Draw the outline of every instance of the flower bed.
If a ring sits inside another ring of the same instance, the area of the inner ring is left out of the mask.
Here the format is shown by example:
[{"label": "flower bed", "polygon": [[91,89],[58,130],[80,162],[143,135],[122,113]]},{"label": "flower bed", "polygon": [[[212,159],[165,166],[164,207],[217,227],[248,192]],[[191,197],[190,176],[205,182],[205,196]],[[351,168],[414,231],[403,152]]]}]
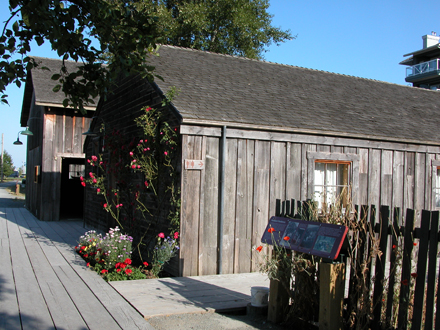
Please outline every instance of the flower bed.
[{"label": "flower bed", "polygon": [[101,275],[107,281],[130,280],[138,279],[157,278],[163,267],[177,252],[179,248],[177,240],[179,235],[176,231],[173,235],[174,239],[167,237],[166,239],[164,233],[159,233],[157,243],[153,251],[151,265],[146,261],[141,261],[139,265],[135,265],[131,257],[133,237],[120,233],[120,229],[117,227],[111,229],[104,237],[100,234],[93,230],[87,232],[80,237],[78,246],[75,247],[76,252],[87,262],[87,266],[91,268]]}]

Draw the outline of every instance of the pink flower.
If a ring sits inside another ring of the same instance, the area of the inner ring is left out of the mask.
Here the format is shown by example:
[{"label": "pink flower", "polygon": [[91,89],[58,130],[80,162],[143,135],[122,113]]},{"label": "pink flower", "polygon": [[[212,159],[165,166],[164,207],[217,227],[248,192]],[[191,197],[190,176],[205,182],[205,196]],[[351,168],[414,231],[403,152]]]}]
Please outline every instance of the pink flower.
[{"label": "pink flower", "polygon": [[107,203],[104,203],[103,206],[105,208],[107,208]]},{"label": "pink flower", "polygon": [[99,193],[101,191],[100,188],[97,188],[97,193]]},{"label": "pink flower", "polygon": [[168,152],[165,151],[164,154],[165,156],[168,155]]},{"label": "pink flower", "polygon": [[81,182],[81,184],[84,188],[86,185],[86,183],[85,182]]},{"label": "pink flower", "polygon": [[131,167],[133,169],[137,168],[135,167],[137,166],[133,164]]},{"label": "pink flower", "polygon": [[92,161],[96,162],[98,160],[97,156],[93,156],[95,155],[91,156]]},{"label": "pink flower", "polygon": [[84,177],[82,176],[80,176],[80,181],[84,181]]},{"label": "pink flower", "polygon": [[177,233],[176,231],[174,234],[174,239],[178,239],[179,235],[178,231]]},{"label": "pink flower", "polygon": [[129,156],[133,156],[133,152],[128,153],[131,155]]},{"label": "pink flower", "polygon": [[161,239],[165,238],[164,232],[163,234],[162,232],[158,234],[158,237],[163,238]]},{"label": "pink flower", "polygon": [[143,140],[138,141],[141,143],[143,143]]},{"label": "pink flower", "polygon": [[97,183],[97,181],[95,177],[92,182],[95,184]]},{"label": "pink flower", "polygon": [[89,172],[89,175],[92,179],[94,176],[93,172]]},{"label": "pink flower", "polygon": [[147,188],[149,185],[147,181],[144,182],[144,183]]},{"label": "pink flower", "polygon": [[142,167],[139,165],[136,167],[139,169]]}]

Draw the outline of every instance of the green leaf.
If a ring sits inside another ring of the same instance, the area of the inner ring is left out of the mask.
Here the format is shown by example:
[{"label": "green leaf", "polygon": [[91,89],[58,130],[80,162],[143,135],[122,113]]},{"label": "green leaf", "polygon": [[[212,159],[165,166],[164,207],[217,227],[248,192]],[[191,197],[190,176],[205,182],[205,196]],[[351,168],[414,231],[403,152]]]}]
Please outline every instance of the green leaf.
[{"label": "green leaf", "polygon": [[59,80],[61,76],[60,74],[55,74],[53,75],[52,75],[51,79],[54,80]]},{"label": "green leaf", "polygon": [[57,92],[61,89],[61,85],[57,85],[53,88],[53,92]]}]

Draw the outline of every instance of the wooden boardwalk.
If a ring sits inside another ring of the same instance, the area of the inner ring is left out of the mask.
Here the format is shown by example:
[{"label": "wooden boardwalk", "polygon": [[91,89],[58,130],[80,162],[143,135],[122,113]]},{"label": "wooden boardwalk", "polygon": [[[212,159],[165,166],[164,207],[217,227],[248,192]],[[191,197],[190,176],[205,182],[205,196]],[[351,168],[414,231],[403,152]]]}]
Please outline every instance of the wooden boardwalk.
[{"label": "wooden boardwalk", "polygon": [[0,207],[0,330],[31,329],[47,330],[52,329],[64,330],[107,329],[155,329],[144,319],[152,316],[200,312],[224,311],[245,307],[250,301],[250,286],[268,286],[268,280],[259,273],[204,276],[182,278],[113,282],[113,287],[104,281],[98,274],[87,268],[85,262],[73,249],[78,239],[86,230],[81,222],[73,221],[47,222],[37,220],[30,212],[23,208],[4,208]]},{"label": "wooden boardwalk", "polygon": [[194,313],[222,312],[246,308],[247,304],[250,303],[252,286],[260,286],[269,287],[269,281],[267,277],[259,273],[247,273],[245,274],[236,274],[201,276],[155,279],[111,282],[111,285],[122,295],[147,319],[151,317],[175,314]]},{"label": "wooden boardwalk", "polygon": [[154,329],[130,304],[94,272],[87,268],[84,261],[74,252],[73,247],[78,239],[85,231],[81,222],[66,221],[62,222],[44,222],[38,220],[24,208],[0,208],[0,329],[37,329],[41,330],[56,329],[60,330],[73,329]]}]

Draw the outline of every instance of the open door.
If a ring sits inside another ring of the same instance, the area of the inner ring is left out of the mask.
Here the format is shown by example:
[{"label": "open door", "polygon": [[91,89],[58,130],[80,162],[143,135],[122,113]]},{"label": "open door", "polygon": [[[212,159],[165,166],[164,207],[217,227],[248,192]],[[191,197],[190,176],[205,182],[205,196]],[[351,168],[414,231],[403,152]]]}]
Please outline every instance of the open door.
[{"label": "open door", "polygon": [[83,219],[84,195],[84,188],[80,182],[80,177],[85,175],[85,162],[84,158],[63,158],[62,163],[61,183],[60,200],[60,219]]}]

